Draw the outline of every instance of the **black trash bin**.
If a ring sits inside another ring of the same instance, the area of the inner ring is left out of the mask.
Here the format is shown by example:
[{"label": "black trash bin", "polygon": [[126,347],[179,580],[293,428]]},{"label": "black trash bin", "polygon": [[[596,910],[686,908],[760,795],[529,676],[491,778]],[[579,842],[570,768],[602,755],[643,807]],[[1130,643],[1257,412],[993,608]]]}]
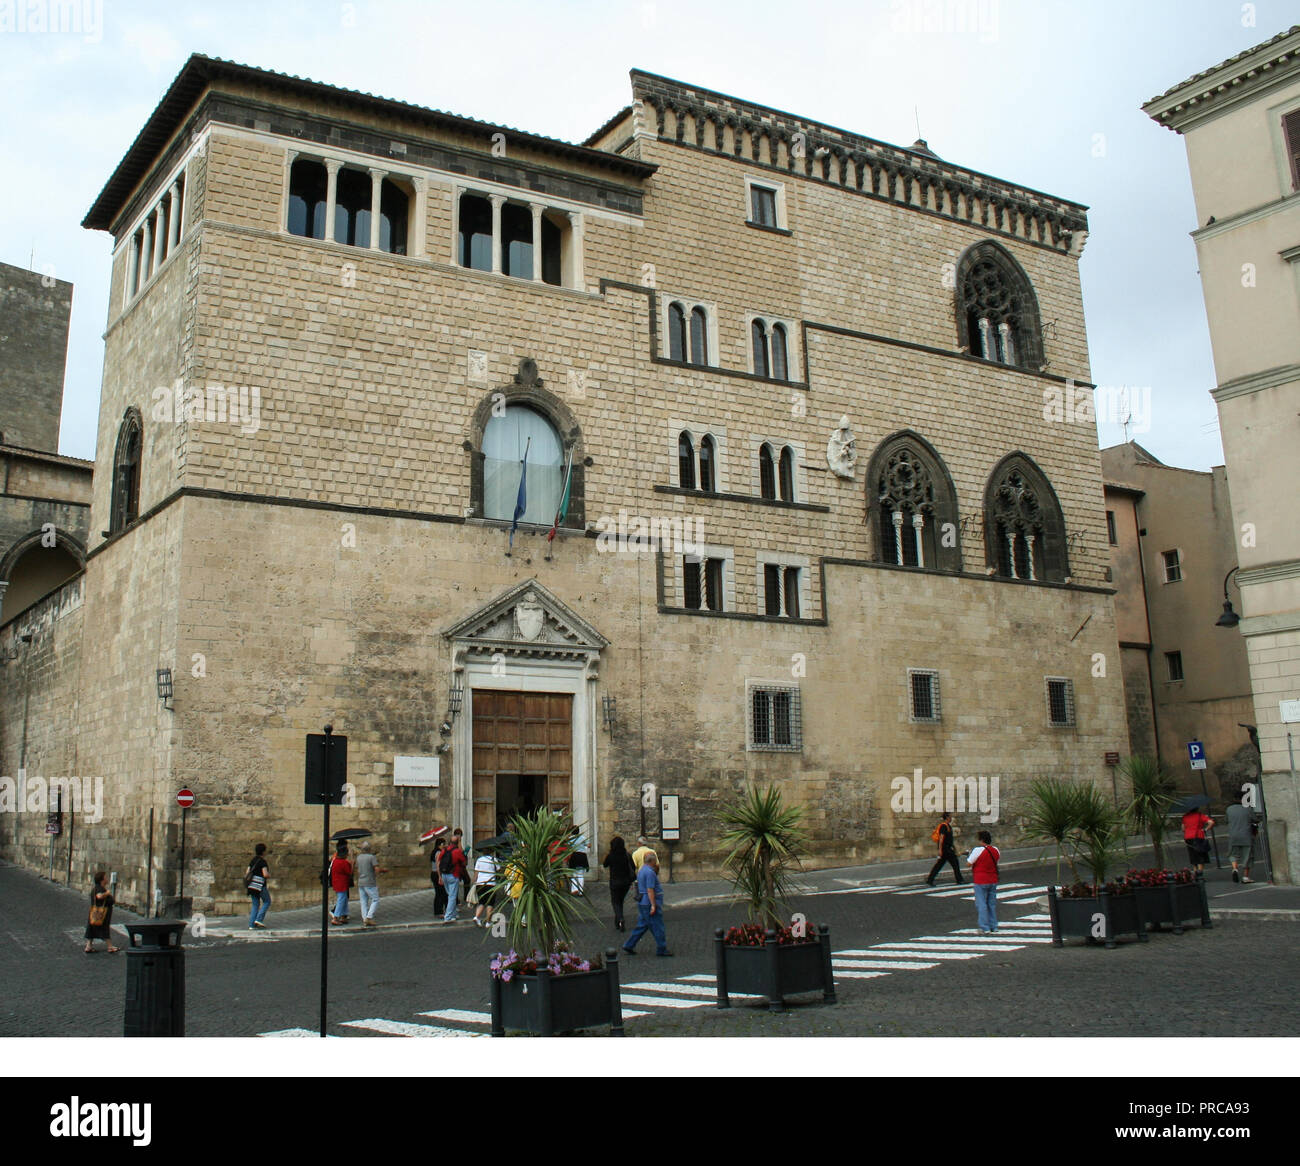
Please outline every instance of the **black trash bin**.
[{"label": "black trash bin", "polygon": [[124,1037],[150,1037],[183,1036],[185,1025],[185,989],[184,952],[181,945],[181,936],[186,925],[183,920],[155,920],[125,925],[130,938],[127,954],[127,970]]}]

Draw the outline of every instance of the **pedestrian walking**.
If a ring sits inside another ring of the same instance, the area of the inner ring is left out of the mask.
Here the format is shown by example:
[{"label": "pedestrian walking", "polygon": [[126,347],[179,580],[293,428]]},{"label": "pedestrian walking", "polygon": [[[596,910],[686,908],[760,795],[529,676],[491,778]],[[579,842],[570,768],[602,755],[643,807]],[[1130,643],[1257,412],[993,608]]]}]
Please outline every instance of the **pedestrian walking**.
[{"label": "pedestrian walking", "polygon": [[440,856],[439,870],[446,893],[447,903],[443,918],[444,925],[454,924],[457,920],[462,879],[467,877],[465,856],[460,844],[462,833],[457,829]]},{"label": "pedestrian walking", "polygon": [[1189,857],[1189,863],[1199,872],[1203,872],[1204,864],[1210,853],[1210,846],[1206,836],[1206,829],[1214,825],[1214,820],[1199,807],[1194,807],[1183,815],[1182,822],[1184,839]]},{"label": "pedestrian walking", "polygon": [[584,894],[585,879],[590,867],[589,860],[585,847],[586,843],[585,837],[581,835],[575,829],[568,860],[570,887],[570,893],[574,895]]},{"label": "pedestrian walking", "polygon": [[658,876],[659,864],[656,853],[652,850],[645,855],[640,869],[637,874],[638,900],[638,919],[636,927],[622,948],[629,955],[635,954],[636,945],[647,930],[652,931],[656,944],[656,954],[661,957],[669,957],[673,954],[667,949],[664,919],[664,905],[663,890]]},{"label": "pedestrian walking", "polygon": [[474,919],[475,925],[481,927],[489,925],[495,900],[498,866],[495,856],[490,852],[486,851],[479,855],[474,864],[474,886],[470,895],[475,906]]},{"label": "pedestrian walking", "polygon": [[997,933],[996,899],[999,878],[998,865],[1000,854],[997,848],[993,846],[990,831],[979,831],[977,837],[979,844],[969,854],[967,862],[971,866],[979,930],[985,934]]},{"label": "pedestrian walking", "polygon": [[1226,812],[1229,829],[1229,843],[1233,882],[1250,883],[1254,881],[1249,876],[1253,860],[1254,837],[1259,816],[1243,803],[1248,791],[1242,788],[1239,792],[1239,800],[1229,805]]},{"label": "pedestrian walking", "polygon": [[356,863],[356,884],[361,902],[363,926],[375,926],[374,917],[379,901],[377,875],[388,873],[386,868],[379,867],[376,855],[372,853],[369,841],[362,841]]},{"label": "pedestrian walking", "polygon": [[625,931],[624,912],[624,905],[628,891],[636,879],[637,870],[621,836],[616,836],[611,840],[610,849],[602,864],[609,872],[608,876],[615,928],[621,932]]},{"label": "pedestrian walking", "polygon": [[84,934],[86,942],[84,950],[86,954],[92,954],[94,941],[100,939],[105,940],[107,953],[116,953],[120,950],[111,943],[111,920],[114,898],[107,883],[107,873],[102,871],[95,874],[91,893],[88,920]]},{"label": "pedestrian walking", "polygon": [[945,863],[951,864],[956,884],[960,885],[963,881],[961,875],[955,843],[955,828],[951,821],[952,812],[944,811],[941,820],[932,833],[932,841],[938,845],[938,858],[927,877],[926,886],[935,886],[935,879]]},{"label": "pedestrian walking", "polygon": [[353,867],[348,857],[348,848],[345,840],[336,844],[336,855],[332,857],[329,870],[330,884],[335,893],[336,899],[331,921],[332,925],[346,925],[349,920],[349,889],[354,883]]},{"label": "pedestrian walking", "polygon": [[441,856],[446,846],[446,839],[439,837],[435,840],[430,859],[430,879],[435,891],[434,915],[439,917],[445,913],[447,901],[447,896],[440,869]]},{"label": "pedestrian walking", "polygon": [[632,859],[635,871],[639,872],[646,856],[654,852],[648,843],[648,839],[644,836],[638,836],[637,841],[638,845],[637,849],[632,852]]},{"label": "pedestrian walking", "polygon": [[259,842],[255,847],[255,853],[248,866],[245,877],[246,890],[250,897],[249,929],[265,929],[264,921],[271,904],[271,897],[268,884],[269,877],[269,866],[266,860],[267,845]]}]

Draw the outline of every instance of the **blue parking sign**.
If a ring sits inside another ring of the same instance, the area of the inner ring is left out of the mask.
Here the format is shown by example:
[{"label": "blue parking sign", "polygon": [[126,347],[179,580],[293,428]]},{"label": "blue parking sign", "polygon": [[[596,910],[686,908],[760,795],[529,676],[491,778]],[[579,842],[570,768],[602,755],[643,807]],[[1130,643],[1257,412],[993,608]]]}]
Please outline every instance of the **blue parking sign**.
[{"label": "blue parking sign", "polygon": [[1192,741],[1187,743],[1187,748],[1191,769],[1206,769],[1206,760],[1203,743],[1199,741]]}]

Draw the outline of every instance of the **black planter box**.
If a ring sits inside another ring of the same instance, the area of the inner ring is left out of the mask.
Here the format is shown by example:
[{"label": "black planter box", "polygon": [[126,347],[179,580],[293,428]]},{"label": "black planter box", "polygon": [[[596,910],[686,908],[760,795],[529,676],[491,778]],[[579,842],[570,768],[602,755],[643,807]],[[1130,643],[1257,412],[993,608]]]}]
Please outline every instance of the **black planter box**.
[{"label": "black planter box", "polygon": [[607,951],[604,969],[555,976],[544,970],[532,975],[516,975],[508,983],[493,977],[491,983],[491,1035],[499,1038],[511,1030],[546,1036],[609,1024],[612,1036],[624,1036],[617,955],[612,949]]},{"label": "black planter box", "polygon": [[1157,928],[1164,924],[1172,924],[1174,935],[1182,934],[1184,922],[1199,921],[1202,928],[1212,928],[1213,924],[1211,919],[1203,876],[1198,872],[1195,882],[1190,884],[1168,883],[1164,886],[1152,887],[1135,887],[1134,892],[1140,902],[1144,919],[1148,925]]},{"label": "black planter box", "polygon": [[[1048,891],[1053,946],[1062,946],[1064,938],[1084,938],[1091,944],[1102,938],[1107,948],[1117,947],[1116,936],[1120,934],[1134,934],[1142,943],[1147,941],[1142,904],[1134,894],[1113,895],[1105,891],[1096,896],[1088,898],[1062,898],[1057,896],[1055,886],[1049,886]],[[1102,916],[1102,936],[1096,936],[1097,916]]]},{"label": "black planter box", "polygon": [[715,929],[717,1008],[730,1008],[729,992],[746,993],[765,997],[769,1011],[783,1010],[785,996],[821,990],[825,1003],[836,1003],[828,925],[821,925],[816,940],[804,943],[783,945],[777,943],[775,930],[767,929],[765,944],[760,947],[729,945],[724,942],[724,929]]}]

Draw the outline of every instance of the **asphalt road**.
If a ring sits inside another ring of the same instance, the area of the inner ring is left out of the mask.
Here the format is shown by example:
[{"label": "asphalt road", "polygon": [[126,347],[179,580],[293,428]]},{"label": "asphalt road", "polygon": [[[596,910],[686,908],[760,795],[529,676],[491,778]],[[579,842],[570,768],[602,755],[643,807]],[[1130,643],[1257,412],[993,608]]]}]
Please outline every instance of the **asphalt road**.
[{"label": "asphalt road", "polygon": [[[732,908],[720,903],[674,909],[670,886],[666,919],[673,959],[657,959],[648,935],[637,956],[621,960],[624,1001],[628,1036],[716,1037],[727,1036],[1058,1036],[1163,1037],[1300,1035],[1300,1016],[1293,1007],[1300,929],[1294,923],[1231,919],[1109,949],[1071,940],[1062,950],[1043,942],[1045,911],[1031,901],[1032,890],[1052,875],[1047,866],[1014,871],[1024,902],[1007,902],[1017,891],[1004,889],[997,945],[975,933],[975,904],[942,882],[935,893],[915,893],[919,879],[893,890],[809,895],[791,903],[814,924],[827,923],[839,959],[838,1003],[827,1007],[815,995],[777,1015],[752,1005],[717,1011],[709,995],[713,927],[738,921]],[[331,934],[329,1033],[349,1037],[483,1033],[488,1003],[488,961],[501,944],[468,922],[449,927]],[[121,1036],[127,955],[82,954],[85,898],[15,867],[0,867],[0,975],[6,987],[0,1012],[0,1036]],[[187,940],[187,1036],[246,1036],[317,1028],[319,1002],[319,940],[265,937],[255,941]],[[586,951],[613,945],[620,938],[604,920],[582,926],[577,943]],[[592,902],[608,916],[603,887],[595,887]]]}]

